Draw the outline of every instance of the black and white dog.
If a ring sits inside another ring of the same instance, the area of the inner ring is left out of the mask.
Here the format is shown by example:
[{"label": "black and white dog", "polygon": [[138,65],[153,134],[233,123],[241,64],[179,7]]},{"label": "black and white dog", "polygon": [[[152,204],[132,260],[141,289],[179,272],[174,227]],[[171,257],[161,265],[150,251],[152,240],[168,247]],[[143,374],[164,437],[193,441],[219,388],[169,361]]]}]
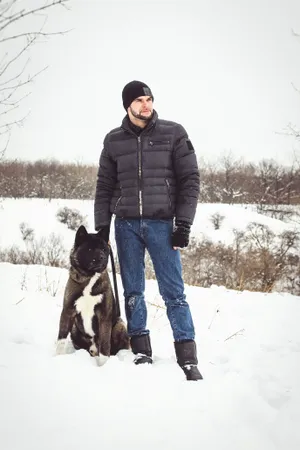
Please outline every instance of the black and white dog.
[{"label": "black and white dog", "polygon": [[101,357],[102,363],[111,355],[115,355],[120,349],[129,349],[130,347],[126,326],[120,316],[119,308],[114,297],[107,269],[109,254],[109,246],[100,233],[88,233],[84,226],[80,226],[76,233],[75,242],[70,254],[70,264],[69,277],[65,288],[63,306],[60,319],[56,350],[56,354],[64,354],[66,350],[66,343],[69,333],[75,349],[86,349],[92,356]]}]

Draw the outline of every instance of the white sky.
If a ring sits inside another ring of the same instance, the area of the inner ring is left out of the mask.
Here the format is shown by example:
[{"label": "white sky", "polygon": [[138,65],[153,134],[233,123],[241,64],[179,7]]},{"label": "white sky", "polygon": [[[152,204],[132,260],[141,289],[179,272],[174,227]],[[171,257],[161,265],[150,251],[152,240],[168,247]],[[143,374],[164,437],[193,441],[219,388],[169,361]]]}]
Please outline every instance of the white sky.
[{"label": "white sky", "polygon": [[32,51],[32,69],[38,70],[49,64],[48,70],[39,76],[32,88],[32,94],[21,105],[25,113],[30,109],[31,113],[23,127],[14,131],[7,154],[9,158],[17,157],[25,159],[54,158],[62,160],[98,163],[104,137],[109,130],[119,125],[125,113],[121,99],[122,88],[129,80],[138,79],[150,85],[155,98],[154,106],[161,118],[180,122],[189,133],[199,158],[203,156],[207,160],[216,159],[229,149],[235,156],[258,162],[263,158],[273,158],[282,163],[289,163],[296,145],[294,139],[278,134],[290,123],[300,126],[300,94],[293,89],[292,82],[300,88],[300,39],[293,36],[292,29],[300,33],[300,0],[223,0],[135,1],[71,0],[71,12],[60,8],[49,17],[48,30],[74,28],[68,35],[55,37],[46,43],[36,46]]}]

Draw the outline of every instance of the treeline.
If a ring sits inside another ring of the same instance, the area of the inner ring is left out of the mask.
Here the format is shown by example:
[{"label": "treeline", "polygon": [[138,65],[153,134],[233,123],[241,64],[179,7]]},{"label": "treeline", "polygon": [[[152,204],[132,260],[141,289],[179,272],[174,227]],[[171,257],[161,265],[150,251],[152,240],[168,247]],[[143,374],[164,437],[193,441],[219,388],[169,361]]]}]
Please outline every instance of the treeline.
[{"label": "treeline", "polygon": [[201,192],[200,197],[202,202],[207,203],[228,203],[226,204],[248,203],[260,205],[291,205],[300,203],[300,164],[297,158],[291,166],[285,166],[279,165],[275,160],[263,160],[257,164],[251,163],[246,163],[242,160],[236,160],[230,155],[221,158],[218,164],[211,164],[204,161],[200,164]]},{"label": "treeline", "polygon": [[[260,205],[277,205],[282,204],[291,205],[300,203],[300,165],[297,161],[288,167],[280,165],[272,160],[263,160],[257,164],[244,162],[229,156],[221,158],[215,165],[202,160],[199,164],[201,187],[199,201],[206,203],[226,203],[230,204],[249,203]],[[61,163],[57,161],[41,160],[34,162],[3,160],[0,163],[0,196],[16,198],[24,197],[31,198],[43,198],[94,199],[97,173],[97,166],[77,163]]]},{"label": "treeline", "polygon": [[52,199],[56,198],[71,199],[90,199],[94,196],[97,172],[97,167],[78,163],[63,163],[53,160],[40,160],[33,162],[4,160],[0,162],[0,196],[16,198],[24,197],[29,198],[43,198]]}]

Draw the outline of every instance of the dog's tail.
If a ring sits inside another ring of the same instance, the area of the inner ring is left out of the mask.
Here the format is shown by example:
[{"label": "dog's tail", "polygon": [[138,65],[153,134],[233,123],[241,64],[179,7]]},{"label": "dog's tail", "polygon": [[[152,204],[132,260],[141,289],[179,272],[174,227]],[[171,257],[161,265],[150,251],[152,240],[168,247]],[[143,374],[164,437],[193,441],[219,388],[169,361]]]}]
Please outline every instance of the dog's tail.
[{"label": "dog's tail", "polygon": [[113,278],[114,290],[115,306],[116,316],[119,317],[120,315],[120,307],[118,291],[115,266],[114,259],[114,258],[111,246],[109,246],[110,250],[110,254],[112,270]]}]

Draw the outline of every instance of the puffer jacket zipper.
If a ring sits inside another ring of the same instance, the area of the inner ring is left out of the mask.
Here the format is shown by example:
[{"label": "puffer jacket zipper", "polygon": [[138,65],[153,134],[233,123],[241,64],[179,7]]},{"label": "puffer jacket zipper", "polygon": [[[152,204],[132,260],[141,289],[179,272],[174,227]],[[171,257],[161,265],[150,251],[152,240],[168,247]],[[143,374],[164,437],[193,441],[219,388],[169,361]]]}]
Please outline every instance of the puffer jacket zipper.
[{"label": "puffer jacket zipper", "polygon": [[141,137],[139,136],[137,137],[138,145],[138,179],[139,199],[139,209],[140,217],[142,217],[143,213],[142,194],[142,158],[141,141]]},{"label": "puffer jacket zipper", "polygon": [[[132,135],[136,137],[137,137],[138,147],[138,191],[139,201],[138,199],[139,205],[139,210],[140,216],[141,218],[143,214],[143,210],[142,189],[142,153],[141,136],[137,136],[134,132],[127,127],[122,126],[123,130],[130,133]],[[147,132],[154,127],[155,123],[156,122],[152,122],[150,126],[147,128]],[[144,134],[144,129],[143,131],[141,134]]]},{"label": "puffer jacket zipper", "polygon": [[150,140],[149,143],[149,145],[153,146],[157,145],[170,144],[170,141],[168,140],[159,140],[153,141],[155,140]]}]

